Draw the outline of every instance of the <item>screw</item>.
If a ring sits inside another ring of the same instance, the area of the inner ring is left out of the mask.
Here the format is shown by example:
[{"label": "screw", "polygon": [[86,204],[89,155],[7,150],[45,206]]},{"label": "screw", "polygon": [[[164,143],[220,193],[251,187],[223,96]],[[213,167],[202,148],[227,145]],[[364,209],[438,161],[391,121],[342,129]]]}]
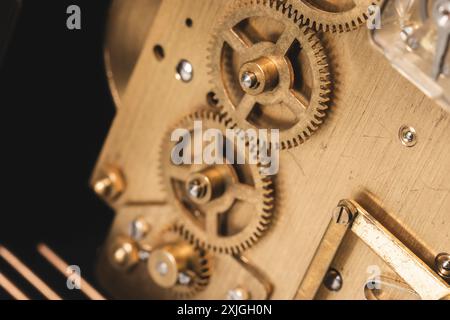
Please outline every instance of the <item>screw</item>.
[{"label": "screw", "polygon": [[419,45],[420,45],[419,41],[414,35],[414,28],[410,26],[405,26],[402,30],[400,34],[400,38],[406,43],[409,49],[414,50],[418,49]]},{"label": "screw", "polygon": [[101,197],[107,201],[115,200],[124,192],[125,188],[125,180],[123,175],[121,171],[114,167],[109,166],[103,170],[100,176],[93,184],[93,189],[96,194]]},{"label": "screw", "polygon": [[178,282],[182,285],[188,285],[190,284],[192,279],[191,278],[188,274],[181,272],[178,275]]},{"label": "screw", "polygon": [[337,207],[336,208],[333,213],[334,221],[339,224],[343,224],[346,225],[350,223],[352,221],[353,217],[353,216],[349,208],[345,206],[341,205]]},{"label": "screw", "polygon": [[138,251],[136,247],[132,242],[124,240],[119,239],[117,245],[114,249],[112,253],[113,260],[117,266],[124,269],[128,269],[135,265],[139,260]]},{"label": "screw", "polygon": [[338,271],[332,268],[330,268],[325,277],[323,282],[326,288],[331,291],[338,291],[342,288],[343,282],[343,281],[342,277]]},{"label": "screw", "polygon": [[193,72],[194,72],[192,64],[189,61],[185,60],[181,60],[177,66],[176,69],[176,79],[182,81],[186,83],[191,81],[193,78]]},{"label": "screw", "polygon": [[228,291],[227,296],[227,300],[248,300],[250,299],[250,295],[248,291],[240,287],[233,289]]},{"label": "screw", "polygon": [[207,193],[208,189],[208,186],[204,182],[199,179],[195,179],[188,182],[188,189],[189,195],[193,198],[197,199],[201,199],[204,198]]},{"label": "screw", "polygon": [[149,230],[149,226],[148,224],[143,217],[139,217],[135,219],[130,223],[130,228],[129,233],[132,238],[136,240],[140,240],[145,237],[145,236]]},{"label": "screw", "polygon": [[116,249],[114,253],[114,259],[119,265],[123,265],[125,262],[127,258],[128,253],[125,248],[121,247],[120,247]]},{"label": "screw", "polygon": [[156,267],[156,271],[162,276],[166,276],[169,271],[169,267],[167,263],[162,261],[158,263]]},{"label": "screw", "polygon": [[439,274],[440,275],[446,279],[450,279],[450,254],[446,253],[441,253],[436,257],[435,262],[436,268]]},{"label": "screw", "polygon": [[247,71],[242,74],[241,81],[242,86],[247,89],[255,89],[258,85],[258,79],[255,73]]},{"label": "screw", "polygon": [[414,128],[413,128],[409,126],[402,126],[399,131],[399,137],[403,145],[410,147],[416,145],[417,141],[417,134]]},{"label": "screw", "polygon": [[150,255],[149,251],[143,250],[139,250],[138,255],[140,260],[145,261],[147,261]]},{"label": "screw", "polygon": [[446,1],[445,2],[438,4],[437,10],[437,14],[436,18],[437,22],[440,27],[446,27],[450,20],[450,2]]},{"label": "screw", "polygon": [[112,188],[113,184],[111,179],[107,176],[99,180],[94,183],[94,190],[98,196],[106,197],[110,194],[112,193]]},{"label": "screw", "polygon": [[404,134],[404,138],[409,142],[412,142],[414,138],[414,134],[410,131],[408,131]]}]

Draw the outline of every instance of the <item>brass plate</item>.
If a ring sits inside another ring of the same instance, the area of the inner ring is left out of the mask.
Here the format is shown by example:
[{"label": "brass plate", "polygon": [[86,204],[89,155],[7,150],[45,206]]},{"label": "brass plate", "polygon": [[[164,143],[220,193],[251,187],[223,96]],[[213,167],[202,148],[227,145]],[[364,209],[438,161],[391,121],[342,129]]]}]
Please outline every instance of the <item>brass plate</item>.
[{"label": "brass plate", "polygon": [[[367,29],[363,28],[353,32],[340,34],[324,34],[322,38],[329,57],[334,79],[333,105],[325,123],[315,135],[300,147],[282,152],[280,173],[277,178],[277,218],[269,233],[244,255],[267,275],[274,288],[272,299],[290,299],[294,297],[330,219],[331,213],[339,200],[345,198],[355,199],[429,266],[433,266],[437,253],[450,251],[449,219],[450,215],[450,145],[448,139],[450,128],[450,115],[427,98],[390,66],[379,53],[370,46]],[[188,1],[164,0],[154,20],[123,100],[126,109],[119,110],[93,176],[94,180],[105,164],[113,164],[122,169],[127,181],[127,188],[115,206],[120,207],[112,234],[125,230],[125,211],[139,211],[142,215],[157,210],[157,215],[148,214],[152,224],[166,223],[175,213],[151,205],[152,202],[165,202],[165,196],[158,178],[159,146],[168,129],[183,116],[205,105],[207,93],[211,90],[207,70],[207,50],[214,28],[229,0],[202,0]],[[340,292],[319,294],[319,298],[365,299],[363,280],[368,278],[367,266],[378,265],[384,268],[382,261],[363,244],[350,237],[345,240],[344,247],[338,254],[334,266],[343,274],[344,286]],[[194,65],[194,79],[187,84],[175,79],[175,67],[181,59],[188,59]],[[405,125],[413,127],[417,134],[417,144],[410,148],[403,145],[398,136],[399,129]],[[230,278],[223,278],[220,287],[212,285],[197,298],[223,298],[224,286]],[[166,54],[162,62],[154,57],[153,47],[157,44],[163,45]],[[132,283],[121,282],[123,293],[137,294]],[[188,28],[185,23],[186,18],[192,18],[193,26]],[[129,206],[130,203],[141,203],[142,207]],[[217,277],[221,276],[219,266]]]}]

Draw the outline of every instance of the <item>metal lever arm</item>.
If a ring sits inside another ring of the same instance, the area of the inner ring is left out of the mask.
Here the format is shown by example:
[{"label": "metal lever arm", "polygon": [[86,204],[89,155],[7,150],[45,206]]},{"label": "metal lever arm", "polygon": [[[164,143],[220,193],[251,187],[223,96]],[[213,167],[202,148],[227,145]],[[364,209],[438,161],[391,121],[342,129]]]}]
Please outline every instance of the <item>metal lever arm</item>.
[{"label": "metal lever arm", "polygon": [[[345,234],[342,230],[343,227],[352,232],[356,235],[379,256],[423,299],[427,300],[450,299],[450,287],[446,282],[371,215],[353,200],[343,200],[339,204],[331,222],[299,288],[296,298],[301,299],[313,299],[316,294],[327,271],[340,245]],[[333,238],[337,240],[333,243],[327,240]]]}]

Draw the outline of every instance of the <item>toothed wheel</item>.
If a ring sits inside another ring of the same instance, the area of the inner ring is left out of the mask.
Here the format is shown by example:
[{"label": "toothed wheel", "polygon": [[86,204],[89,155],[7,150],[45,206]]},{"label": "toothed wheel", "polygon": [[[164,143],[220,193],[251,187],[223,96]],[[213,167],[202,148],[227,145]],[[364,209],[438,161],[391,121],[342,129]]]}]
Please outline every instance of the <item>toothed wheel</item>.
[{"label": "toothed wheel", "polygon": [[282,2],[287,2],[283,7],[288,8],[290,2],[294,6],[289,9],[295,20],[298,20],[312,28],[318,31],[330,32],[334,33],[339,32],[348,32],[356,29],[363,25],[373,13],[372,6],[380,5],[381,0],[298,0],[282,1],[266,0],[265,2],[277,3]]},{"label": "toothed wheel", "polygon": [[240,128],[280,129],[280,145],[282,149],[292,148],[304,142],[321,124],[328,108],[330,89],[330,73],[323,47],[313,30],[300,24],[284,2],[262,1],[237,1],[235,6],[219,25],[210,47],[210,72],[215,93],[225,113],[235,118]]},{"label": "toothed wheel", "polygon": [[172,226],[163,231],[153,249],[150,253],[147,263],[147,268],[150,275],[158,289],[156,291],[159,298],[170,298],[183,299],[192,298],[209,284],[211,273],[211,256],[203,249],[194,246],[181,237],[175,226]]},{"label": "toothed wheel", "polygon": [[[171,154],[175,143],[169,141],[170,134],[162,147],[161,172],[163,183],[167,191],[169,202],[174,204],[180,213],[177,231],[192,244],[201,248],[221,253],[236,254],[245,250],[256,243],[269,228],[273,214],[274,204],[274,190],[272,177],[261,175],[259,164],[250,164],[248,148],[244,144],[244,150],[233,146],[234,152],[220,152],[217,159],[221,159],[224,164],[187,164],[175,165],[172,161]],[[226,130],[236,128],[235,124],[228,118],[209,111],[199,111],[183,120],[176,128],[185,129],[188,137],[195,137],[194,130],[200,123],[204,132],[209,129],[217,129],[224,141],[225,146],[235,145],[226,134]],[[199,158],[204,151],[192,149],[194,141],[189,141],[183,150],[182,155],[191,158],[193,163],[200,163]],[[228,164],[237,162],[238,156],[245,160],[245,164]],[[202,149],[206,150],[210,143],[202,142]],[[229,159],[232,153],[235,159]]]}]

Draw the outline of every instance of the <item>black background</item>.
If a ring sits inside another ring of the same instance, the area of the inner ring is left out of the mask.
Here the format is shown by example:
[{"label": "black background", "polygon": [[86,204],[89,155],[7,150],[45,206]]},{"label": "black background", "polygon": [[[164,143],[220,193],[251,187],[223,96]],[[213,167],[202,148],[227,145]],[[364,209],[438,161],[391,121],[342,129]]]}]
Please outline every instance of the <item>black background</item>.
[{"label": "black background", "polygon": [[[79,265],[83,276],[93,281],[94,262],[97,251],[106,235],[114,213],[89,190],[89,179],[114,115],[114,105],[108,89],[102,55],[106,17],[110,0],[24,0],[21,12],[0,72],[1,140],[1,195],[0,244],[5,245],[44,278],[59,282],[56,286],[65,284],[64,278],[56,278],[36,252],[36,243],[45,242],[69,263]],[[82,13],[82,30],[68,30],[66,26],[66,8],[72,4],[80,5]],[[0,263],[0,272],[7,273],[7,266]]]}]

